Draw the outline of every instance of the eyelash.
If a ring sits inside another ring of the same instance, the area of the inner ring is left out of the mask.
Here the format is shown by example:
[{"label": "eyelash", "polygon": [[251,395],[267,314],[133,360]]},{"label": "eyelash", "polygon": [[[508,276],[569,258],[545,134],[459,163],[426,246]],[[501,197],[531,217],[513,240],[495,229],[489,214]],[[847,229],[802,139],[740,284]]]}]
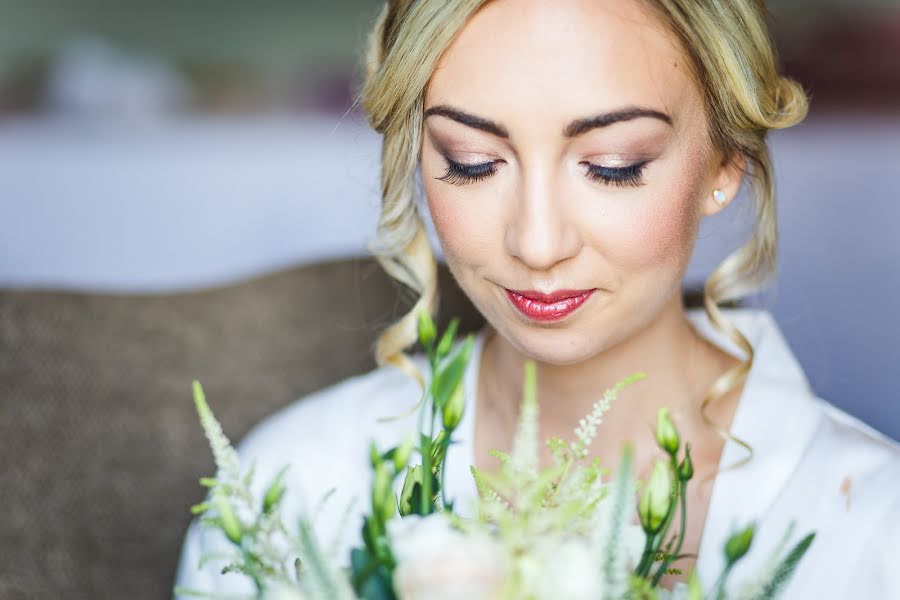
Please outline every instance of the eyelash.
[{"label": "eyelash", "polygon": [[[596,182],[619,187],[634,187],[643,185],[642,175],[644,168],[649,161],[644,161],[620,168],[613,168],[587,163],[588,167],[586,174],[589,179]],[[493,162],[483,163],[472,165],[467,165],[455,162],[445,157],[448,167],[446,173],[437,179],[456,185],[463,185],[480,181],[493,175],[496,170]]]}]

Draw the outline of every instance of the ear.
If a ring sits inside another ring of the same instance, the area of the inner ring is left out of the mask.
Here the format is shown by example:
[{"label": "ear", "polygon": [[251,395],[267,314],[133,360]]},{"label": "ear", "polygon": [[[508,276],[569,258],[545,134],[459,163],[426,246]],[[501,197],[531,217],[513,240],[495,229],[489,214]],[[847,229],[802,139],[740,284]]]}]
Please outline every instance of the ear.
[{"label": "ear", "polygon": [[[708,188],[704,191],[703,208],[703,215],[708,216],[718,213],[726,207],[737,195],[747,169],[747,158],[741,153],[737,152],[729,156],[722,157],[714,172]],[[717,202],[713,194],[716,189],[720,190],[725,197],[722,203]]]}]

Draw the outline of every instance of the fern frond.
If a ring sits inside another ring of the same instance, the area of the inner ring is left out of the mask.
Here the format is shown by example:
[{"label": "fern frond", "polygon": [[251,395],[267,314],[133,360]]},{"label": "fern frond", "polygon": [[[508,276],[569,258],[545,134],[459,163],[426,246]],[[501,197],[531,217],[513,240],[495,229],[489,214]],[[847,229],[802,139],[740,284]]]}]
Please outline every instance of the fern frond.
[{"label": "fern frond", "polygon": [[[781,593],[792,575],[799,561],[808,549],[814,539],[816,534],[812,532],[803,537],[781,560],[775,558],[780,555],[780,551],[776,552],[769,560],[763,572],[751,586],[746,586],[740,597],[744,600],[767,600],[775,598]],[[779,544],[779,548],[783,547],[784,543],[794,529],[795,521],[791,521],[786,534]]]},{"label": "fern frond", "polygon": [[299,541],[301,548],[304,567],[302,584],[312,600],[357,600],[349,583],[342,575],[343,574],[333,571],[316,538],[309,521],[301,519],[299,526]]}]

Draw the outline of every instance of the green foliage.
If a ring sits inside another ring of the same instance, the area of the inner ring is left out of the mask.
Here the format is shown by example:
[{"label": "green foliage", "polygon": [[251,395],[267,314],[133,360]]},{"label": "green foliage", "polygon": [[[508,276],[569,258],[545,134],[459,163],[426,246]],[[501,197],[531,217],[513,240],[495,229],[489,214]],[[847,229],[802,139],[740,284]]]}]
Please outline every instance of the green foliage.
[{"label": "green foliage", "polygon": [[[316,538],[312,520],[301,519],[294,533],[282,524],[281,507],[286,491],[286,466],[279,471],[257,501],[250,492],[255,464],[242,473],[237,455],[208,406],[199,382],[193,382],[195,406],[217,466],[217,476],[199,479],[210,490],[206,499],[190,508],[203,525],[220,529],[233,547],[229,555],[204,555],[200,564],[213,559],[227,561],[222,573],[240,573],[252,579],[259,593],[277,589],[296,590],[302,600],[396,600],[393,577],[397,562],[388,533],[388,523],[394,519],[444,513],[456,529],[472,534],[485,534],[498,541],[513,564],[503,598],[534,599],[535,562],[526,560],[539,542],[577,538],[586,541],[595,559],[599,579],[597,600],[671,600],[671,592],[658,586],[663,573],[679,571],[668,566],[679,558],[686,525],[686,488],[693,475],[689,442],[682,446],[679,434],[665,407],[658,412],[656,440],[666,459],[658,461],[647,485],[632,478],[632,449],[626,445],[615,481],[603,481],[610,472],[588,456],[588,449],[611,403],[625,387],[646,377],[642,372],[630,375],[606,390],[589,415],[579,421],[572,441],[552,437],[547,443],[554,463],[544,469],[539,466],[539,415],[535,362],[525,362],[522,401],[511,454],[491,451],[502,462],[498,471],[486,472],[470,467],[479,494],[475,519],[460,518],[444,495],[445,457],[465,408],[463,378],[475,343],[472,334],[452,353],[459,320],[454,319],[441,335],[428,314],[419,314],[419,338],[425,348],[432,375],[420,405],[418,436],[382,452],[373,444],[369,453],[373,474],[369,510],[361,521],[362,546],[351,550],[349,574],[338,572]],[[813,532],[782,554],[792,529],[755,581],[745,586],[741,599],[775,598],[781,592],[814,538]],[[727,564],[708,598],[723,598],[729,571],[750,549],[755,527],[753,523],[731,535],[724,548]],[[685,600],[704,599],[698,575],[691,571]],[[681,520],[677,534],[668,536],[678,506]],[[212,597],[203,591],[176,589],[176,593]],[[643,530],[631,525],[631,517],[637,510]],[[641,534],[643,548],[636,547],[633,533]],[[399,496],[394,493],[395,483],[403,475]],[[422,462],[409,464],[415,450]]]},{"label": "green foliage", "polygon": [[[424,516],[440,510],[452,511],[452,504],[443,497],[444,460],[455,428],[460,422],[464,408],[463,378],[474,344],[474,336],[469,335],[456,352],[451,355],[459,320],[454,318],[435,346],[438,331],[428,314],[420,311],[418,320],[419,338],[425,348],[431,370],[431,381],[421,402],[418,452],[422,460],[422,464],[408,465],[413,445],[407,444],[379,455],[374,448],[370,454],[374,474],[372,496],[372,512],[363,518],[362,531],[363,547],[351,551],[351,578],[355,592],[366,600],[393,598],[392,572],[396,565],[387,534],[387,523],[393,518],[414,515]],[[399,497],[393,497],[393,483],[402,472],[404,477]],[[442,427],[435,436],[434,427],[439,414]],[[427,414],[429,420],[426,428],[422,422]]]},{"label": "green foliage", "polygon": [[776,597],[781,593],[796,568],[799,561],[812,543],[815,537],[815,533],[810,533],[805,536],[786,553],[782,552],[784,547],[792,535],[795,527],[795,521],[791,521],[790,525],[771,556],[755,578],[745,583],[739,596],[743,600],[763,600]]}]

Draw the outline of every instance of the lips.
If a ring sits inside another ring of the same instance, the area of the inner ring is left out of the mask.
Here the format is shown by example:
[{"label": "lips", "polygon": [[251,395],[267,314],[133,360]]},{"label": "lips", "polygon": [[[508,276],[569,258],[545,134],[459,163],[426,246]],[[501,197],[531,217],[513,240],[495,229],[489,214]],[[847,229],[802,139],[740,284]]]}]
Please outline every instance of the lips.
[{"label": "lips", "polygon": [[548,294],[530,290],[520,291],[505,289],[507,296],[515,307],[526,316],[534,320],[543,322],[560,320],[566,317],[586,302],[597,288],[584,290],[558,290]]}]

